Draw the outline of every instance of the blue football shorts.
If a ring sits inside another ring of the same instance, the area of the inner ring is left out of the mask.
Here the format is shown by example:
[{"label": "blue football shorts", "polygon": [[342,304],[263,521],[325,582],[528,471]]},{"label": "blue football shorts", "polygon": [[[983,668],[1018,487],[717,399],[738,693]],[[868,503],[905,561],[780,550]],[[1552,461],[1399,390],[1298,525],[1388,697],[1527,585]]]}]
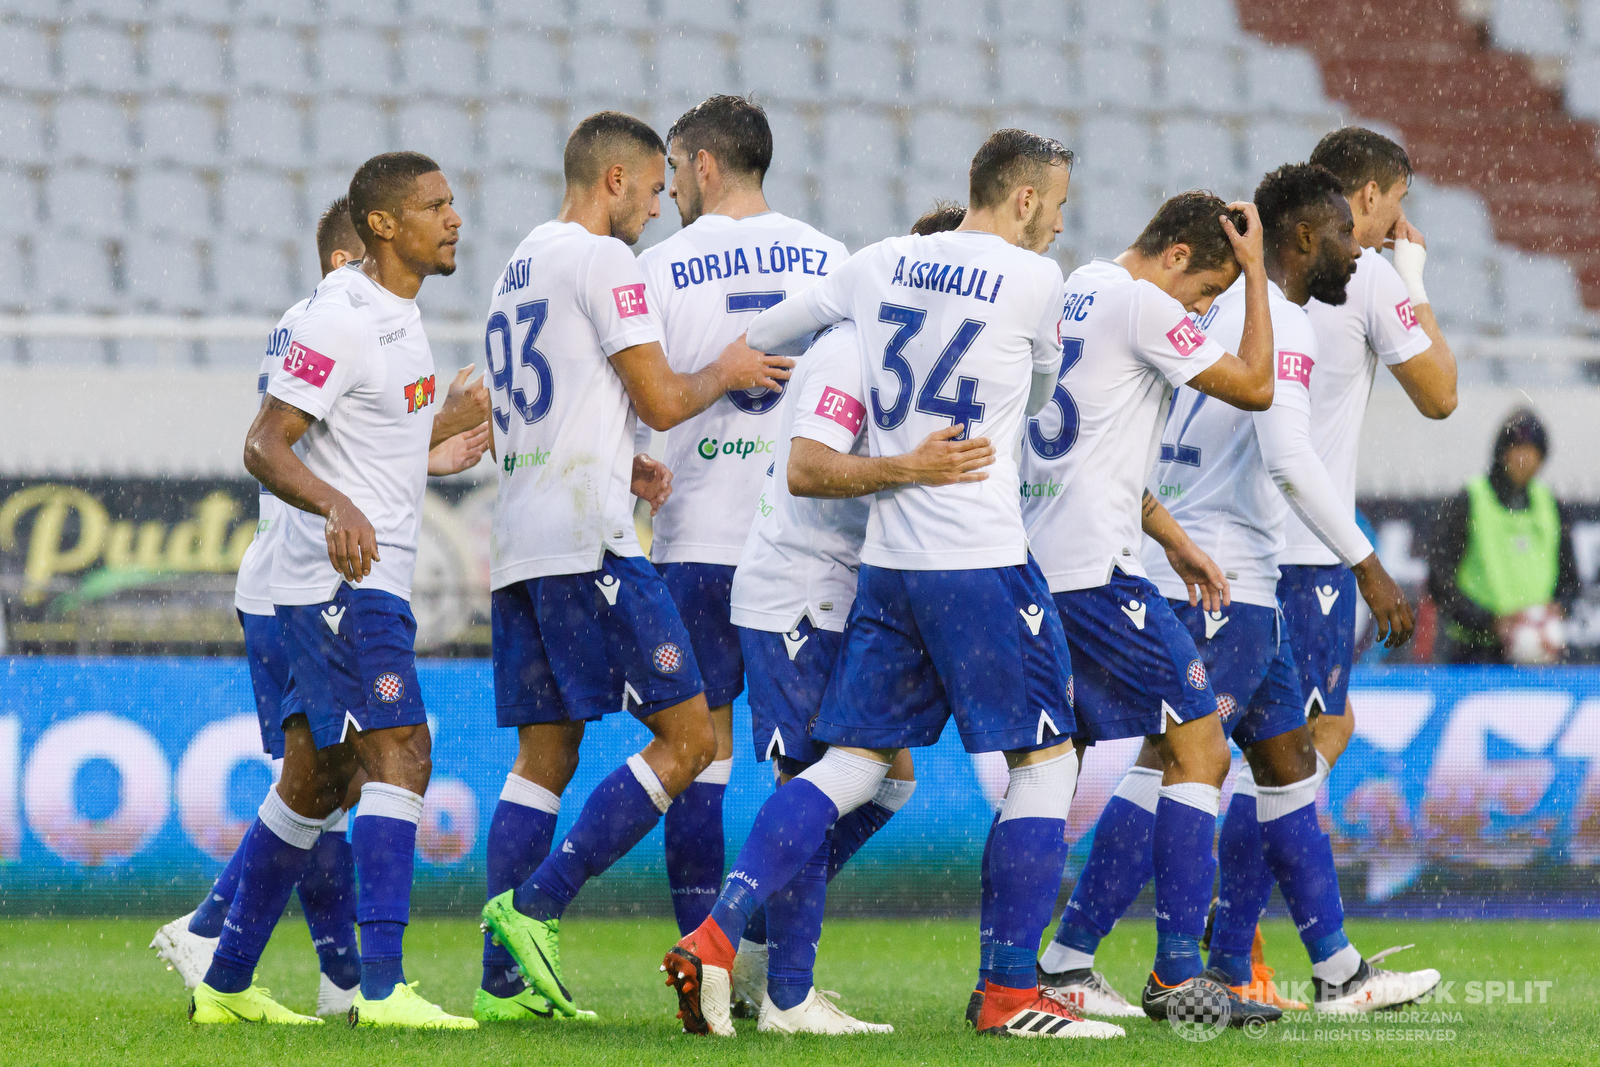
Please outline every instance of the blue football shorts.
[{"label": "blue football shorts", "polygon": [[276,615],[262,615],[237,612],[244,634],[245,654],[253,691],[263,749],[272,759],[281,759],[284,755],[283,713],[282,708],[289,681],[289,660],[282,627]]},{"label": "blue football shorts", "polygon": [[744,656],[738,628],[731,623],[731,588],[735,566],[692,562],[658,564],[657,566],[686,629],[702,676],[708,705],[713,708],[729,705],[745,688]]},{"label": "blue football shorts", "polygon": [[757,760],[782,759],[805,765],[817,762],[828,747],[813,740],[810,733],[819,715],[825,690],[835,670],[844,634],[813,627],[809,619],[803,619],[795,630],[780,633],[746,628],[738,628],[745,660],[749,665],[749,701],[752,718],[752,737]]},{"label": "blue football shorts", "polygon": [[1277,594],[1287,625],[1287,636],[1293,649],[1306,714],[1321,713],[1341,716],[1345,713],[1355,646],[1355,622],[1359,592],[1353,572],[1341,564],[1322,566],[1298,565],[1281,566]]},{"label": "blue football shorts", "polygon": [[1242,749],[1306,724],[1292,650],[1279,611],[1264,606],[1235,603],[1219,612],[1207,615],[1201,607],[1192,607],[1185,601],[1171,601],[1174,612],[1192,636],[1206,666],[1225,733]]}]

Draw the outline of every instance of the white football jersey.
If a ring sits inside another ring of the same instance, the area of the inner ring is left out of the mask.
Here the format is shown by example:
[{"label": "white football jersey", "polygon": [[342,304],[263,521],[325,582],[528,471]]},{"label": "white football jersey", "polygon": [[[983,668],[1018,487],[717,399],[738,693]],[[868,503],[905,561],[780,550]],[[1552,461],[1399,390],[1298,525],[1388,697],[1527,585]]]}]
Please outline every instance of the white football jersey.
[{"label": "white football jersey", "polygon": [[[288,507],[263,486],[258,484],[258,522],[255,535],[241,560],[236,580],[235,608],[245,614],[274,615],[271,588],[274,558],[282,537],[284,516]],[[265,354],[258,373],[257,386],[258,399],[264,398],[271,373],[287,354],[292,329],[310,303],[309,297],[297,303],[285,312],[269,336]]]},{"label": "white football jersey", "polygon": [[866,454],[867,397],[863,387],[858,332],[854,323],[845,322],[831,329],[812,346],[788,383],[791,398],[781,406],[775,455],[758,495],[753,519],[732,584],[731,621],[737,626],[772,632],[789,632],[805,617],[818,629],[842,631],[855,596],[858,568],[871,505],[865,498],[829,499],[794,497],[788,490],[787,470],[792,440],[798,436],[817,441],[841,453]]},{"label": "white football jersey", "polygon": [[[1176,393],[1162,434],[1159,459],[1148,487],[1201,549],[1222,568],[1231,585],[1235,602],[1276,607],[1277,555],[1282,550],[1288,505],[1264,464],[1255,421],[1273,413],[1244,411],[1185,386]],[[1276,364],[1273,409],[1291,409],[1304,417],[1309,411],[1309,382],[1317,356],[1316,339],[1304,310],[1286,299],[1278,285],[1268,282]],[[1211,339],[1230,351],[1238,351],[1245,321],[1245,287],[1243,278],[1217,299],[1198,325]],[[1148,575],[1165,597],[1187,600],[1187,590],[1157,543],[1146,537],[1142,554]]]},{"label": "white football jersey", "polygon": [[1191,321],[1182,305],[1149,281],[1135,280],[1124,267],[1103,258],[1075,270],[1067,280],[1061,329],[1063,356],[1060,380],[1051,403],[1027,424],[1021,471],[1021,503],[1031,548],[1053,593],[1095,587],[1108,583],[1113,566],[1141,577],[1141,499],[1159,449],[1161,424],[1174,390],[1214,364],[1226,352]]},{"label": "white football jersey", "polygon": [[[271,372],[267,393],[317,418],[294,448],[311,472],[347,496],[374,527],[380,558],[358,588],[384,590],[409,601],[414,570],[433,419],[445,395],[436,389],[435,364],[416,303],[387,291],[353,264],[332,272],[320,283],[291,333],[286,354]],[[283,539],[273,564],[272,601],[284,605],[316,604],[331,599],[342,580],[329,561],[322,516],[285,507]]]},{"label": "white football jersey", "polygon": [[[1305,308],[1317,337],[1320,354],[1311,395],[1311,429],[1313,443],[1347,510],[1354,514],[1360,432],[1377,364],[1397,365],[1430,348],[1431,342],[1413,312],[1406,286],[1389,261],[1374,249],[1364,249],[1348,286],[1346,303],[1335,307],[1312,299]],[[1295,514],[1287,519],[1286,548],[1279,556],[1280,564],[1328,565],[1340,561]]]},{"label": "white football jersey", "polygon": [[525,236],[497,281],[489,310],[485,349],[492,381],[494,438],[499,459],[498,492],[493,518],[491,589],[542,576],[597,571],[607,550],[622,556],[642,556],[634,527],[631,480],[636,411],[609,358],[628,348],[662,339],[647,302],[655,297],[629,247],[613,237],[595,235],[576,222],[549,221]]},{"label": "white football jersey", "polygon": [[861,562],[899,570],[974,569],[1022,565],[1028,558],[1019,500],[1017,452],[1033,373],[1055,375],[1059,368],[1063,278],[1056,262],[982,231],[954,231],[925,236],[897,236],[867,247],[802,295],[811,314],[821,323],[853,318],[859,330],[868,405],[869,451],[874,457],[912,452],[932,432],[958,423],[993,442],[997,453],[986,480],[935,487],[912,485],[874,495]]},{"label": "white football jersey", "polygon": [[[755,314],[825,278],[849,256],[844,246],[802,222],[772,211],[738,220],[708,213],[639,257],[671,367],[681,373],[692,373],[713,362],[727,345],[744,333]],[[654,520],[651,557],[656,563],[691,562],[736,565],[740,560],[756,498],[775,455],[783,390],[727,393],[704,411],[667,432],[663,460],[673,473],[673,493]]]}]

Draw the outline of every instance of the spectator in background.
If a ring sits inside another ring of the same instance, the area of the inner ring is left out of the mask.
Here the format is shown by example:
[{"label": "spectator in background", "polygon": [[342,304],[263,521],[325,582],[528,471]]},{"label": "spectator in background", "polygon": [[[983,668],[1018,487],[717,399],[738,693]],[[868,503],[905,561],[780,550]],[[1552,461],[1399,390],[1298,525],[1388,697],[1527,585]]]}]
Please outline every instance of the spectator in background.
[{"label": "spectator in background", "polygon": [[1565,617],[1581,590],[1568,522],[1547,486],[1535,476],[1548,456],[1547,428],[1530,409],[1517,409],[1507,418],[1496,437],[1489,474],[1476,478],[1443,505],[1428,548],[1428,587],[1443,624],[1437,659],[1445,663],[1555,663],[1564,651],[1560,620]]}]

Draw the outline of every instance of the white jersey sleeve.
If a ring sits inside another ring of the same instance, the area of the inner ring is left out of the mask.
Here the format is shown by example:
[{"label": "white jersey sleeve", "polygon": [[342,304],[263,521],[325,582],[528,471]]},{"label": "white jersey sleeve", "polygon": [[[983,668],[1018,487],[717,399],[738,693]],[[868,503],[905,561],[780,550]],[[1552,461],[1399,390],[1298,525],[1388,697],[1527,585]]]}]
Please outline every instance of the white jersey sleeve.
[{"label": "white jersey sleeve", "polygon": [[[266,615],[275,614],[271,594],[273,564],[282,535],[286,505],[263,486],[258,485],[258,521],[255,534],[242,559],[236,579],[235,607],[245,614]],[[269,336],[265,354],[257,375],[257,398],[264,400],[272,372],[281,364],[287,352],[293,327],[309,304],[308,299],[298,302],[285,312]]]},{"label": "white jersey sleeve", "polygon": [[1364,294],[1365,334],[1367,343],[1385,365],[1391,367],[1405,362],[1431,347],[1432,342],[1418,321],[1405,284],[1389,260],[1375,250],[1367,249],[1360,258],[1357,270],[1370,270],[1371,278]]},{"label": "white jersey sleeve", "polygon": [[796,497],[788,492],[787,470],[793,438],[805,437],[842,453],[865,454],[867,399],[862,383],[858,330],[847,321],[829,331],[815,343],[797,367],[789,386],[790,398],[783,406],[776,454],[757,500],[755,514],[732,585],[731,621],[740,627],[786,633],[807,617],[816,628],[842,632],[854,599],[857,574],[870,508],[866,499],[821,499]]},{"label": "white jersey sleeve", "polygon": [[1183,306],[1177,300],[1146,280],[1134,283],[1130,318],[1131,346],[1143,362],[1160,374],[1176,389],[1216,363],[1226,352],[1217,342],[1207,337],[1191,319]]}]

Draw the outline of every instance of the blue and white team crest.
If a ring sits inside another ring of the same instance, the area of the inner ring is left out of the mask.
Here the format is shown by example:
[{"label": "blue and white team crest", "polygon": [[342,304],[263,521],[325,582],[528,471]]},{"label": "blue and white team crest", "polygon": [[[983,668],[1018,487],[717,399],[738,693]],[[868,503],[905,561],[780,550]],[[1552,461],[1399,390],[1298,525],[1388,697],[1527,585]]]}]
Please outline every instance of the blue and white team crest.
[{"label": "blue and white team crest", "polygon": [[398,702],[404,694],[404,686],[403,681],[399,675],[393,672],[387,672],[374,679],[374,694],[382,702],[392,704]]},{"label": "blue and white team crest", "polygon": [[681,649],[675,643],[667,642],[656,647],[652,655],[652,662],[656,670],[663,674],[674,674],[682,667],[684,657]]},{"label": "blue and white team crest", "polygon": [[1197,690],[1204,690],[1207,686],[1207,677],[1205,669],[1201,660],[1197,658],[1191,661],[1187,669],[1186,675],[1188,683]]}]

